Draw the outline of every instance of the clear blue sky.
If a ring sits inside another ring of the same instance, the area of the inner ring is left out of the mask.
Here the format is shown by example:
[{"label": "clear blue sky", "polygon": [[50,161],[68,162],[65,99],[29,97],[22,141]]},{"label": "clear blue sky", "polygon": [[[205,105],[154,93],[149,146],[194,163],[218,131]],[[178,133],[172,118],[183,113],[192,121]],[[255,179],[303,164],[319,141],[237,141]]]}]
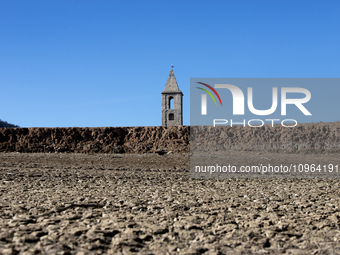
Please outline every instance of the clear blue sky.
[{"label": "clear blue sky", "polygon": [[161,95],[170,71],[170,65],[174,64],[174,72],[180,88],[184,94],[184,124],[188,125],[190,120],[190,78],[205,77],[340,77],[340,1],[287,0],[252,1],[182,1],[90,1],[50,0],[14,1],[0,0],[0,119],[25,127],[43,127],[156,126],[161,125]]}]

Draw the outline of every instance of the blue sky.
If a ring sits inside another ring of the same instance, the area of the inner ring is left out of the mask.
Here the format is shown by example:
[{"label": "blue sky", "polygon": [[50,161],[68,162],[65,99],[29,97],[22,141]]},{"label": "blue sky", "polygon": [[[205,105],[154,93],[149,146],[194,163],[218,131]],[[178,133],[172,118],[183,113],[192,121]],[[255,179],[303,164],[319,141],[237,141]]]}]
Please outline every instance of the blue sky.
[{"label": "blue sky", "polygon": [[156,126],[161,125],[161,95],[170,71],[170,65],[174,64],[174,72],[180,88],[184,94],[184,124],[188,125],[190,121],[190,78],[221,78],[280,77],[284,78],[307,77],[339,77],[340,63],[340,1],[287,0],[269,1],[174,1],[82,1],[58,0],[12,1],[0,0],[0,119],[25,127],[43,127]]}]

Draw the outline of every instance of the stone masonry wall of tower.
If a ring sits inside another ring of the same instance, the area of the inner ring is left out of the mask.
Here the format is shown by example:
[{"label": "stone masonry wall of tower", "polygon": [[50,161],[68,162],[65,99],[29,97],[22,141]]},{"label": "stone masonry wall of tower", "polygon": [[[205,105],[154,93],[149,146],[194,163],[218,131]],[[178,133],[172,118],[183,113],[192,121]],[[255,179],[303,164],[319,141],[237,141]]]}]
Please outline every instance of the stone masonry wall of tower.
[{"label": "stone masonry wall of tower", "polygon": [[164,91],[160,94],[162,94],[162,126],[176,126],[183,125],[183,104],[182,100],[183,94],[179,89],[177,82],[172,69],[171,69]]}]

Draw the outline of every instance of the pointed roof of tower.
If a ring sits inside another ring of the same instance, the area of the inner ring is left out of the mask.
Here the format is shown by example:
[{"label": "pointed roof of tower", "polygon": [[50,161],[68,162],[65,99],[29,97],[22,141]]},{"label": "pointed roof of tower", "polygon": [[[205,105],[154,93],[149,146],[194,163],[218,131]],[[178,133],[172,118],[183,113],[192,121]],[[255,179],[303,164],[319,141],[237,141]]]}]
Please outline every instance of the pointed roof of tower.
[{"label": "pointed roof of tower", "polygon": [[179,89],[173,70],[171,69],[168,79],[165,86],[164,92],[182,92]]}]

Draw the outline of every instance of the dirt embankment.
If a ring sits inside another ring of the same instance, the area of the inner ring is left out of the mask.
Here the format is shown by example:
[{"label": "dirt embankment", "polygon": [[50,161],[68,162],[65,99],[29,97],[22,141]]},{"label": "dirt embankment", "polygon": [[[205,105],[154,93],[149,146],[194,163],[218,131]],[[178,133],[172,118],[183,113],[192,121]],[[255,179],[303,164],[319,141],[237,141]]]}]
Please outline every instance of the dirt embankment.
[{"label": "dirt embankment", "polygon": [[281,152],[293,153],[300,152],[325,152],[336,153],[340,152],[340,122],[333,122],[331,123],[316,123],[300,124],[293,128],[289,128],[278,125],[271,127],[271,125],[266,125],[262,127],[255,128],[239,126],[227,127],[220,126],[216,127],[201,126],[195,127],[191,129],[191,149],[195,151],[222,151],[226,150],[241,151],[258,151]]},{"label": "dirt embankment", "polygon": [[[115,127],[93,128],[0,128],[0,152],[68,152],[91,153],[138,153],[171,152],[178,153],[190,151],[190,126],[178,126],[176,127]],[[195,132],[191,133],[191,146],[210,149],[227,150],[287,152],[340,152],[340,122],[320,123],[300,124],[294,128],[286,128],[279,125],[274,127],[268,126],[257,128],[244,127],[240,126],[215,128],[203,126],[194,128]]]},{"label": "dirt embankment", "polygon": [[90,153],[136,153],[159,152],[166,152],[173,151],[174,153],[181,152],[189,152],[189,126],[177,126],[175,127],[114,127],[92,128],[4,128],[0,129],[0,152],[67,152]]}]

